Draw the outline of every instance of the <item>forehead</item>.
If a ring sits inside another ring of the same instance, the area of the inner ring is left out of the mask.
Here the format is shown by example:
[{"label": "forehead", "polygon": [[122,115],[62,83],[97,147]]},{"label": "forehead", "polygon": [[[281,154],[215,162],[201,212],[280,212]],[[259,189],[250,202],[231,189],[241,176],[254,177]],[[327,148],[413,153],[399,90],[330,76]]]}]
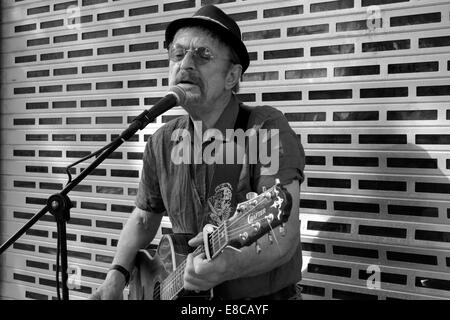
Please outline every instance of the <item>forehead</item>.
[{"label": "forehead", "polygon": [[210,48],[215,48],[221,49],[224,47],[216,37],[209,31],[202,28],[196,27],[185,27],[177,31],[175,35],[173,40],[173,44],[177,44],[185,46],[192,46],[196,47],[201,46],[207,46]]}]

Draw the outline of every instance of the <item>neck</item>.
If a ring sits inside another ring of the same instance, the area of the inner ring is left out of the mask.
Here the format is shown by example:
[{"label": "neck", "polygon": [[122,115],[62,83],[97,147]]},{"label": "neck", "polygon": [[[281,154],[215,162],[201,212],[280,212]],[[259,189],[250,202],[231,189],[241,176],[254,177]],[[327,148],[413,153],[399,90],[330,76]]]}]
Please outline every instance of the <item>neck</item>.
[{"label": "neck", "polygon": [[206,103],[204,105],[192,106],[190,114],[192,120],[197,121],[202,121],[203,127],[202,125],[203,130],[202,134],[206,130],[214,127],[218,120],[229,103],[231,99],[231,92],[227,92],[223,95],[212,104]]}]

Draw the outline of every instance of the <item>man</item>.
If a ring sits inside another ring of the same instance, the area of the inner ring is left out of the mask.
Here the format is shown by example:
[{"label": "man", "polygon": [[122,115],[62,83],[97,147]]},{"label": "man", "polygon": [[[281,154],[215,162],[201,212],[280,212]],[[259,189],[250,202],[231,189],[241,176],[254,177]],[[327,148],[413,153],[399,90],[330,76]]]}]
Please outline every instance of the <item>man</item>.
[{"label": "man", "polygon": [[[237,24],[219,8],[211,5],[200,8],[193,17],[175,20],[168,25],[166,32],[166,41],[169,51],[169,84],[182,87],[188,97],[182,106],[190,115],[178,118],[164,125],[148,140],[144,154],[142,175],[136,200],[136,207],[121,233],[112,267],[104,282],[92,297],[99,299],[119,299],[132,270],[136,252],[150,243],[158,230],[164,212],[169,216],[174,232],[198,234],[188,243],[194,247],[202,244],[202,227],[208,223],[218,224],[233,215],[237,203],[243,201],[247,192],[261,193],[264,188],[270,188],[277,177],[292,196],[292,207],[290,218],[285,226],[286,234],[282,236],[277,228],[272,232],[276,243],[271,244],[266,236],[258,240],[261,251],[252,246],[242,248],[240,252],[227,248],[213,260],[207,260],[204,255],[188,254],[184,276],[184,289],[198,291],[214,288],[215,297],[226,299],[249,299],[253,298],[286,299],[296,296],[296,284],[301,278],[301,265],[300,230],[298,214],[299,202],[299,184],[303,181],[304,153],[298,139],[281,112],[271,107],[250,108],[240,103],[235,95],[242,74],[249,66],[249,56]],[[200,154],[209,143],[207,132],[213,129],[220,133],[241,127],[274,130],[279,134],[271,137],[271,145],[276,147],[275,138],[280,140],[278,147],[271,151],[271,159],[277,162],[275,169],[269,163],[245,163],[240,166],[209,164],[204,159],[198,160],[198,153],[190,156],[192,162],[188,164],[175,161],[173,150],[178,146],[179,140],[174,132],[184,130],[201,139]]]}]

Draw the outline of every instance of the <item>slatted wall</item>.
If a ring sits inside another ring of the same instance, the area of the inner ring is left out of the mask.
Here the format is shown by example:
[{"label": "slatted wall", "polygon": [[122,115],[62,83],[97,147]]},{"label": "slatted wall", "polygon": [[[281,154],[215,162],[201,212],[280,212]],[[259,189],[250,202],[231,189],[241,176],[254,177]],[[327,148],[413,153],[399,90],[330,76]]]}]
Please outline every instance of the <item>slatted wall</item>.
[{"label": "slatted wall", "polygon": [[[168,60],[163,45],[163,34],[168,21],[188,16],[206,3],[215,3],[238,20],[252,60],[241,87],[240,98],[251,105],[270,104],[283,111],[300,138],[307,154],[306,179],[301,188],[300,214],[304,259],[302,287],[305,299],[434,299],[450,297],[450,21],[450,0],[307,0],[303,1],[243,0],[130,1],[96,0],[55,1],[41,0],[2,0],[2,76],[1,243],[5,241],[41,208],[49,195],[61,189],[67,180],[63,167],[108,143],[127,126],[131,119],[163,96],[167,89]],[[81,274],[81,283],[71,286],[70,299],[84,299],[100,284],[111,261],[121,228],[132,209],[139,179],[142,153],[147,137],[164,123],[183,112],[177,107],[159,118],[121,147],[70,195],[75,205],[68,228],[69,262],[71,273]],[[51,216],[47,215],[1,256],[0,298],[9,299],[52,299],[56,298],[55,275],[56,228]],[[159,234],[170,231],[169,221],[165,218]],[[380,279],[379,287],[371,288],[372,279]],[[79,165],[72,173],[77,174],[87,165]]]}]

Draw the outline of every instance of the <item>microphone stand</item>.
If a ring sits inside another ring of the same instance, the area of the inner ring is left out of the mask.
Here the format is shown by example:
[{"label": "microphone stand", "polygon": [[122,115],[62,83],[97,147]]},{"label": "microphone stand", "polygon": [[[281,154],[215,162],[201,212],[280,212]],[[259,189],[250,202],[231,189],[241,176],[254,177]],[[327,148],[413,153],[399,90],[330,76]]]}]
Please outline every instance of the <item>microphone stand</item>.
[{"label": "microphone stand", "polygon": [[[75,187],[124,142],[133,136],[138,130],[142,130],[149,123],[162,113],[173,107],[176,103],[180,101],[180,92],[172,92],[162,99],[152,108],[144,111],[134,119],[127,129],[122,132],[115,140],[111,142],[108,146],[95,160],[73,180],[67,184],[61,192],[54,194],[49,197],[45,206],[36,214],[15,234],[4,243],[0,248],[0,255],[17,240],[43,216],[49,211],[54,216],[57,224],[58,238],[58,245],[61,251],[62,285],[62,294],[63,300],[69,300],[68,288],[67,283],[68,278],[67,267],[67,247],[66,224],[70,219],[70,209],[72,206],[68,193]],[[57,288],[59,280],[57,278]]]}]

